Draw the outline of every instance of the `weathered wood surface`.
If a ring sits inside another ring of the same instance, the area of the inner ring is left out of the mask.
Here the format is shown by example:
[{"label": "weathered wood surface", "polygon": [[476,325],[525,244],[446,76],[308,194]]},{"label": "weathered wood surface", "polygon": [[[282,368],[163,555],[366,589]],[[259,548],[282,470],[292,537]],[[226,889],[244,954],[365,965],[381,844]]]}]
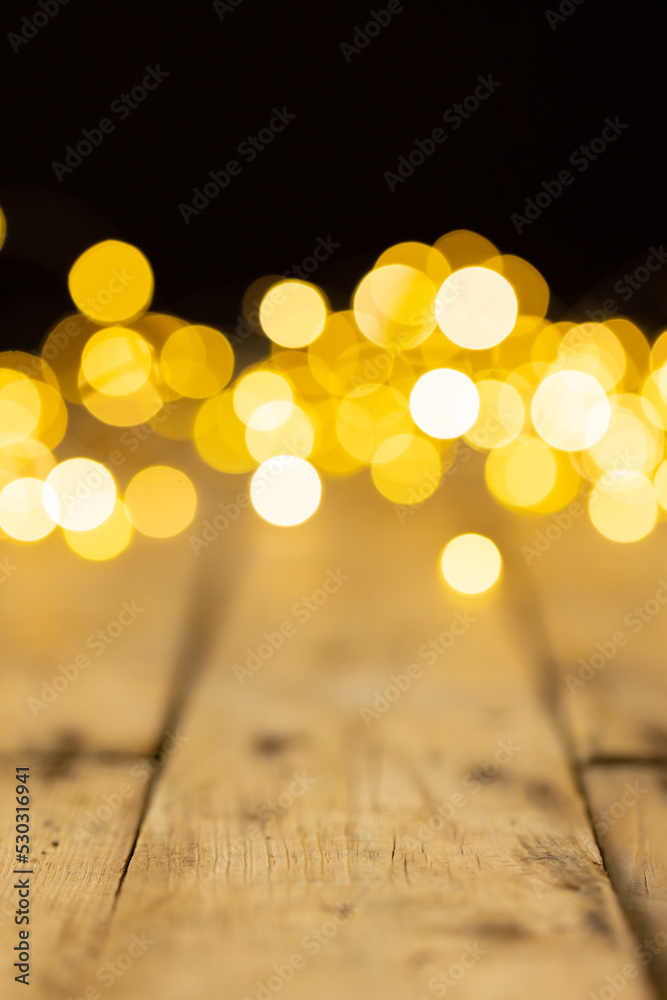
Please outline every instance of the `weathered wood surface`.
[{"label": "weathered wood surface", "polygon": [[[511,590],[492,600],[469,603],[450,600],[437,579],[437,553],[452,534],[485,521],[499,532],[504,516],[482,500],[472,513],[469,501],[480,482],[462,474],[456,487],[400,523],[395,510],[359,479],[331,486],[319,517],[288,534],[249,518],[245,571],[230,613],[215,637],[201,683],[182,721],[188,741],[161,775],[124,882],[104,959],[120,953],[132,932],[144,931],[155,944],[129,970],[122,991],[131,1000],[156,987],[164,997],[260,996],[289,976],[289,995],[296,998],[355,996],[393,998],[443,995],[455,982],[458,997],[559,998],[596,992],[631,958],[634,944],[603,867],[559,734],[540,701],[531,655],[512,625]],[[359,714],[413,663],[424,671],[375,718]],[[331,573],[348,577],[308,619],[302,609]],[[237,674],[254,650],[267,661],[240,684]],[[442,633],[450,647],[429,664],[423,647]],[[261,647],[287,623],[295,629],[278,650]],[[643,976],[627,986],[626,997],[653,996]]]},{"label": "weathered wood surface", "polygon": [[595,766],[586,770],[585,783],[598,836],[607,869],[638,940],[634,963],[647,969],[667,993],[667,837],[667,770],[663,767],[636,765],[615,767]]},{"label": "weathered wood surface", "polygon": [[628,545],[612,543],[597,533],[582,512],[562,530],[555,518],[532,520],[514,518],[510,527],[513,540],[511,556],[527,571],[529,583],[525,614],[542,633],[543,655],[555,669],[553,693],[567,721],[580,760],[634,757],[640,759],[667,758],[667,672],[665,668],[665,645],[667,638],[667,529],[661,524],[647,539]]},{"label": "weathered wood surface", "polygon": [[[66,721],[79,733],[64,794],[46,777],[63,735],[52,706],[25,742],[5,728],[6,745],[35,751],[28,763],[43,776],[36,802],[41,820],[57,814],[61,837],[36,881],[34,999],[113,995],[131,1000],[158,992],[163,998],[304,997],[433,998],[455,989],[455,996],[504,1000],[597,996],[634,961],[637,944],[600,857],[563,719],[553,711],[552,663],[558,658],[536,616],[546,614],[542,583],[525,571],[513,517],[490,503],[473,461],[446,482],[433,500],[403,518],[362,477],[328,486],[319,516],[295,530],[272,529],[244,506],[195,557],[188,538],[247,488],[244,480],[201,472],[202,502],[193,530],[173,543],[157,544],[110,564],[119,586],[138,581],[143,561],[157,611],[153,630],[119,637],[115,687],[102,693],[93,684]],[[496,539],[507,561],[506,581],[495,597],[467,603],[448,595],[437,574],[437,555],[453,533],[479,530]],[[112,795],[138,757],[156,748],[168,728],[178,746],[133,797],[80,846],[72,830],[107,788]],[[656,995],[647,977],[658,967],[641,967],[622,989],[626,1000],[646,1000]],[[588,626],[593,645],[608,622],[604,593],[591,601]],[[71,586],[85,593],[89,566],[76,563]],[[131,683],[145,670],[141,709],[131,705]],[[585,610],[585,594],[569,612],[577,623]],[[441,636],[446,649],[433,655],[424,647]],[[112,750],[121,755],[108,763],[98,750]],[[99,704],[109,704],[111,721],[105,723]],[[58,662],[44,650],[47,672]],[[23,995],[10,981],[8,996]]]},{"label": "weathered wood surface", "polygon": [[[0,701],[0,750],[113,750],[140,754],[152,751],[159,741],[171,696],[171,687],[191,631],[185,625],[197,612],[191,597],[198,568],[186,535],[158,542],[135,534],[129,548],[114,560],[98,563],[81,559],[70,550],[59,530],[40,542],[27,545],[5,540],[0,543],[10,569],[0,587],[0,633],[2,637],[3,697]],[[174,444],[151,435],[143,439],[112,427],[90,440],[92,430],[84,415],[76,413],[72,428],[79,436],[67,441],[66,458],[82,455],[109,462],[109,455],[121,456],[113,470],[121,489],[141,466],[166,461],[185,469],[197,464],[186,445],[174,455]]]},{"label": "weathered wood surface", "polygon": [[[93,981],[99,965],[99,955],[107,935],[118,887],[135,835],[148,784],[144,776],[153,772],[152,764],[134,757],[87,757],[69,753],[44,755],[19,753],[1,757],[2,810],[0,817],[2,852],[0,859],[0,976],[3,997],[31,996],[66,999],[80,976]],[[14,767],[30,765],[31,865],[16,865],[14,856],[15,822]],[[28,929],[33,971],[29,988],[13,981],[19,970],[13,968],[21,929]],[[30,924],[17,926],[13,920],[19,902],[18,881],[30,879]],[[23,869],[34,873],[27,877]]]}]

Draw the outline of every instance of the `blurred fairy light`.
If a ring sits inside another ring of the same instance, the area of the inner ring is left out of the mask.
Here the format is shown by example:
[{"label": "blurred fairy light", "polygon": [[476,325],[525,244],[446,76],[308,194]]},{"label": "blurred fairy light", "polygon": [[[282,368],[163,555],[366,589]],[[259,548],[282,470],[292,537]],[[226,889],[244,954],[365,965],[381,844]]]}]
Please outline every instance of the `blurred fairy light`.
[{"label": "blurred fairy light", "polygon": [[472,380],[465,374],[453,369],[435,369],[420,376],[415,384],[410,397],[410,411],[417,426],[428,435],[437,438],[458,438],[471,428],[477,419],[480,406],[479,394]]},{"label": "blurred fairy light", "polygon": [[253,476],[250,485],[250,497],[255,510],[265,520],[274,525],[285,526],[293,526],[304,522],[314,514],[319,505],[322,491],[320,479],[316,470],[309,462],[301,458],[289,455],[277,455],[261,464]]},{"label": "blurred fairy light", "polygon": [[481,594],[489,590],[497,581],[501,574],[502,562],[499,550],[490,538],[474,533],[467,533],[453,538],[445,547],[441,556],[441,569],[444,579],[454,590],[467,595]]},{"label": "blurred fairy light", "polygon": [[[81,407],[118,437],[147,425],[166,441],[191,441],[201,460],[220,473],[250,475],[249,502],[262,519],[281,528],[301,524],[315,514],[321,502],[323,479],[346,477],[366,467],[376,491],[390,502],[407,506],[420,504],[437,490],[455,460],[457,438],[482,456],[486,489],[500,505],[526,517],[554,513],[583,495],[593,527],[608,540],[625,543],[645,538],[667,515],[667,330],[650,346],[641,330],[626,317],[599,322],[549,321],[549,285],[528,261],[501,252],[481,235],[460,229],[444,235],[432,246],[411,240],[386,248],[357,284],[347,309],[333,310],[324,292],[313,283],[270,275],[253,282],[244,299],[243,314],[267,339],[267,357],[237,373],[232,340],[221,330],[150,310],[154,284],[151,266],[139,247],[109,239],[86,249],[73,264],[67,281],[76,310],[47,330],[40,357],[14,350],[0,353],[0,536],[31,543],[60,531],[72,551],[93,562],[116,557],[139,535],[165,539],[185,531],[195,518],[198,492],[185,472],[167,465],[136,466],[117,487],[114,464],[83,456],[61,460],[55,455],[67,439],[69,407]],[[462,593],[481,593],[493,586],[502,563],[492,541],[471,533],[450,541],[440,566],[449,585]],[[7,229],[0,209],[0,247]]]}]

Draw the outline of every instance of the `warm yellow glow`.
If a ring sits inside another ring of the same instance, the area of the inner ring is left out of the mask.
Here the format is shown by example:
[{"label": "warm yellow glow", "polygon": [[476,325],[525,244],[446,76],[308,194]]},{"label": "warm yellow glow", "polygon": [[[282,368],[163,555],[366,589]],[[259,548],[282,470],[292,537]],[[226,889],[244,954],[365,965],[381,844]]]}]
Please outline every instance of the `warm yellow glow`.
[{"label": "warm yellow glow", "polygon": [[164,345],[160,358],[161,370],[166,383],[180,395],[198,399],[211,397],[223,389],[231,378],[234,366],[234,355],[231,345],[225,336],[217,330],[206,326],[184,326],[172,333]]},{"label": "warm yellow glow", "polygon": [[340,402],[336,416],[336,432],[343,447],[353,456],[360,461],[370,463],[381,444],[388,438],[400,434],[411,433],[414,428],[406,398],[396,391],[386,386],[381,385],[352,392]]},{"label": "warm yellow glow", "polygon": [[465,440],[477,448],[485,450],[506,445],[520,434],[524,426],[526,415],[524,404],[520,393],[511,384],[495,379],[486,379],[475,383],[480,401],[479,413],[475,422],[464,435]]},{"label": "warm yellow glow", "polygon": [[86,458],[75,458],[59,463],[48,475],[46,482],[50,489],[45,491],[44,502],[49,516],[64,528],[73,531],[88,531],[100,525],[111,515],[116,499],[116,485],[111,474],[104,465]]},{"label": "warm yellow glow", "polygon": [[67,428],[68,416],[65,404],[59,392],[53,386],[46,382],[33,380],[33,385],[40,397],[40,412],[38,422],[33,432],[34,436],[50,449],[55,448],[63,438]]},{"label": "warm yellow glow", "polygon": [[86,383],[85,377],[81,374],[79,383],[82,403],[91,414],[99,420],[110,425],[127,427],[144,423],[156,415],[163,406],[163,398],[149,379],[137,389],[124,395],[111,395],[94,389]]},{"label": "warm yellow glow", "polygon": [[667,512],[667,460],[660,465],[655,474],[654,481],[654,489],[657,500],[663,510]]},{"label": "warm yellow glow", "polygon": [[[247,425],[251,425],[260,430],[270,430],[280,412],[285,420],[289,416],[293,402],[293,391],[287,379],[276,373],[264,370],[255,370],[240,378],[233,392],[234,408],[238,417]],[[268,410],[264,409],[258,413],[268,403],[279,404]]]},{"label": "warm yellow glow", "polygon": [[137,391],[147,380],[151,369],[152,359],[150,347],[142,337],[134,331],[118,326],[113,326],[95,333],[86,344],[82,352],[81,369],[86,382],[94,389],[104,394],[114,396],[122,396]]},{"label": "warm yellow glow", "polygon": [[207,401],[201,407],[194,423],[194,443],[202,459],[213,468],[226,473],[245,473],[256,467],[256,461],[249,452],[246,443],[246,426],[239,418],[234,407],[234,395],[231,390],[227,390]]},{"label": "warm yellow glow", "polygon": [[606,393],[598,381],[590,375],[579,371],[566,370],[554,372],[546,377],[538,387],[534,395],[531,408],[532,421],[538,434],[551,446],[566,451],[577,451],[590,447],[602,438],[609,426],[611,409]]},{"label": "warm yellow glow", "polygon": [[295,348],[303,347],[313,342],[323,331],[327,313],[326,303],[321,293],[314,286],[302,281],[286,281],[274,286],[264,296],[260,305],[259,316],[262,328],[271,341],[284,347]]},{"label": "warm yellow glow", "polygon": [[517,299],[519,312],[536,323],[546,315],[549,302],[549,291],[548,284],[539,272],[528,262],[522,258],[512,255],[498,255],[484,261],[484,267],[497,271],[511,284]]},{"label": "warm yellow glow", "polygon": [[0,472],[6,473],[6,480],[18,478],[32,478],[44,481],[56,464],[54,456],[49,449],[43,442],[32,437],[26,437],[12,444],[7,444],[0,447]]},{"label": "warm yellow glow", "polygon": [[480,404],[480,397],[474,384],[468,376],[454,369],[444,368],[428,372],[420,377],[414,387],[410,396],[410,412],[417,426],[428,435],[441,439],[458,437],[470,429],[478,418]]},{"label": "warm yellow glow", "polygon": [[309,456],[314,446],[315,432],[313,423],[303,408],[293,404],[286,418],[284,414],[284,403],[280,402],[265,403],[253,415],[251,422],[246,429],[246,443],[249,453],[260,463],[278,454],[290,454],[305,458]]},{"label": "warm yellow glow", "polygon": [[340,401],[334,397],[321,399],[315,408],[314,418],[317,424],[317,432],[314,448],[309,458],[312,464],[329,476],[338,477],[349,475],[358,470],[363,465],[362,460],[357,458],[344,448],[338,435],[336,422]]},{"label": "warm yellow glow", "polygon": [[109,517],[100,525],[88,531],[77,531],[65,530],[64,534],[68,545],[75,553],[89,560],[100,561],[111,559],[126,549],[132,537],[132,525],[126,508],[121,500],[116,499],[114,507]]},{"label": "warm yellow glow", "polygon": [[606,391],[610,391],[618,385],[623,377],[626,366],[626,357],[620,342],[605,325],[594,323],[587,323],[572,327],[564,336],[558,348],[558,364],[561,369],[575,369],[587,373],[595,378]]},{"label": "warm yellow glow", "polygon": [[42,480],[27,477],[14,480],[6,485],[0,493],[0,528],[14,539],[27,542],[40,540],[49,534],[55,526],[56,522],[50,515],[45,505],[49,488]]},{"label": "warm yellow glow", "polygon": [[259,466],[252,478],[250,486],[250,494],[253,507],[262,518],[272,524],[280,526],[292,526],[302,523],[314,514],[320,503],[322,487],[316,470],[307,460],[291,455],[279,455],[271,458]]},{"label": "warm yellow glow", "polygon": [[80,366],[83,347],[90,337],[100,329],[99,325],[94,323],[87,317],[75,313],[66,316],[52,327],[49,332],[42,347],[42,355],[57,377],[59,388],[64,398],[70,402],[81,403],[81,395],[79,391]]},{"label": "warm yellow glow", "polygon": [[11,369],[0,368],[0,446],[15,443],[32,434],[37,426],[41,410],[41,404],[38,390],[31,379]]},{"label": "warm yellow glow", "polygon": [[556,485],[558,466],[554,453],[546,444],[539,439],[521,435],[505,447],[495,449],[490,452],[485,465],[485,477],[488,488],[500,502],[509,507],[530,509],[537,506],[549,495]]},{"label": "warm yellow glow", "polygon": [[472,231],[462,229],[449,232],[438,239],[434,245],[444,256],[453,270],[471,266],[484,264],[487,260],[498,257],[498,250],[496,246],[483,236]]},{"label": "warm yellow glow", "polygon": [[413,267],[400,264],[389,264],[374,269],[362,279],[355,292],[353,306],[356,322],[365,337],[380,347],[392,347],[404,350],[415,346],[428,337],[435,327],[435,308],[436,286],[427,275]]},{"label": "warm yellow glow", "polygon": [[442,461],[436,448],[428,440],[413,434],[402,434],[386,439],[376,451],[371,466],[373,482],[380,493],[393,502],[407,505],[420,503],[433,494],[440,484],[442,473]]},{"label": "warm yellow glow", "polygon": [[598,474],[593,477],[599,479],[600,473],[629,471],[646,475],[658,465],[663,456],[664,434],[658,425],[658,417],[653,422],[647,418],[646,411],[650,404],[647,399],[624,393],[611,399],[611,414],[608,429],[601,439],[590,447],[587,453],[597,466]]},{"label": "warm yellow glow", "polygon": [[3,247],[6,237],[7,230],[6,219],[5,215],[1,207],[0,209],[0,250]]},{"label": "warm yellow glow", "polygon": [[191,481],[182,471],[166,466],[151,466],[137,473],[129,483],[125,495],[125,503],[129,517],[134,527],[144,535],[155,538],[166,538],[176,535],[185,529],[193,520],[197,504],[196,491]]},{"label": "warm yellow glow", "polygon": [[651,422],[662,429],[667,429],[667,367],[663,366],[652,372],[645,381],[641,389],[644,413]]},{"label": "warm yellow glow", "polygon": [[130,322],[143,314],[150,304],[153,292],[153,275],[149,262],[140,250],[129,244],[115,240],[108,240],[90,247],[76,260],[69,273],[68,282],[71,297],[78,309],[85,315],[99,324],[110,324]]},{"label": "warm yellow glow", "polygon": [[417,242],[404,242],[390,247],[382,253],[375,263],[374,270],[393,263],[408,266],[424,273],[438,289],[451,272],[451,268],[447,260],[439,250],[429,245]]},{"label": "warm yellow glow", "polygon": [[637,541],[649,534],[656,523],[658,508],[658,503],[652,483],[645,476],[626,470],[614,473],[607,473],[595,486],[589,498],[589,514],[594,527],[607,538],[613,541],[626,543]]},{"label": "warm yellow glow", "polygon": [[502,562],[499,550],[489,538],[475,533],[458,535],[446,545],[441,555],[441,569],[446,582],[458,592],[466,594],[480,594],[490,589],[497,581],[501,572]]},{"label": "warm yellow glow", "polygon": [[436,314],[439,327],[452,342],[469,350],[484,350],[501,343],[511,332],[516,322],[518,311],[517,299],[511,284],[500,274],[484,267],[468,267],[454,272],[443,284],[437,294]]}]

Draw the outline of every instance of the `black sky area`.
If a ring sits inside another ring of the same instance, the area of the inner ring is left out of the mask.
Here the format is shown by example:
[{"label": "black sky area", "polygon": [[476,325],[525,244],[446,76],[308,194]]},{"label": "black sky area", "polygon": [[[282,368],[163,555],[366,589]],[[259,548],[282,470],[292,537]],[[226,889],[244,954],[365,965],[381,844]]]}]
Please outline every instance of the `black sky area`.
[{"label": "black sky area", "polygon": [[[338,244],[312,276],[339,308],[384,247],[406,240],[432,242],[450,229],[470,228],[490,238],[503,252],[522,255],[542,271],[552,290],[551,316],[578,315],[611,299],[652,336],[667,322],[667,268],[659,268],[630,295],[618,290],[665,237],[662,201],[664,167],[660,40],[665,34],[660,6],[630,8],[594,0],[556,5],[380,0],[376,3],[266,2],[243,0],[175,4],[25,0],[3,3],[2,61],[4,68],[0,202],[8,219],[8,236],[0,257],[0,326],[3,348],[37,349],[50,325],[71,307],[66,284],[68,269],[81,251],[104,238],[120,238],[141,247],[151,261],[157,282],[153,307],[225,329],[236,320],[245,288],[261,275],[282,273],[311,255],[319,241]],[[182,211],[215,173],[234,159],[241,168],[197,216]],[[516,216],[566,169],[574,178],[530,223],[516,225]],[[396,183],[389,177],[436,128],[447,135],[410,175]],[[253,159],[242,144],[275,121],[275,109],[293,117]],[[114,126],[72,167],[57,167],[105,118]],[[451,110],[475,92],[481,78],[494,81],[492,90],[466,118]],[[594,159],[575,151],[601,137],[607,119],[617,123],[616,135]],[[140,86],[149,68],[163,79],[132,108],[122,98]]]}]

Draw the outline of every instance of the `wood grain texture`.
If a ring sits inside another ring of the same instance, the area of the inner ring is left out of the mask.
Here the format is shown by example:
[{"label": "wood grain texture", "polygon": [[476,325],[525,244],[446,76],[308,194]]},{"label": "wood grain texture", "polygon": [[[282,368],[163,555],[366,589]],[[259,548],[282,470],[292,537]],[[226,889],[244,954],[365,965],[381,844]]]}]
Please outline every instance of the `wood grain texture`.
[{"label": "wood grain texture", "polygon": [[[62,1000],[95,977],[124,867],[131,848],[148,785],[143,775],[151,766],[139,758],[87,758],[74,754],[48,755],[24,753],[1,757],[0,862],[0,977],[3,998],[33,997],[37,1000]],[[15,807],[14,775],[16,766],[30,766],[31,864],[30,950],[33,958],[29,989],[13,980],[20,973],[12,968],[19,939],[14,917],[18,903],[17,879],[27,877],[14,875]]]},{"label": "wood grain texture", "polygon": [[526,519],[514,518],[508,526],[512,540],[507,555],[528,578],[523,609],[525,628],[540,633],[543,660],[549,660],[556,680],[550,696],[559,702],[580,759],[610,758],[667,758],[667,680],[663,653],[667,636],[667,565],[665,561],[664,526],[660,526],[648,539],[627,545],[609,542],[595,531],[583,512],[562,529],[555,518]]},{"label": "wood grain texture", "polygon": [[647,970],[661,987],[663,993],[667,993],[667,845],[665,835],[667,824],[667,769],[637,765],[616,767],[602,766],[586,768],[585,783],[601,848],[615,889],[628,916],[639,942],[635,950],[634,965]]},{"label": "wood grain texture", "polygon": [[[245,535],[243,572],[233,602],[212,638],[204,675],[180,723],[188,740],[162,771],[123,885],[103,960],[122,953],[132,933],[144,933],[154,942],[123,978],[123,996],[130,1000],[157,991],[163,998],[260,997],[279,992],[289,977],[289,997],[330,1000],[353,995],[389,1000],[443,995],[454,986],[460,999],[486,996],[507,1000],[589,997],[632,958],[634,943],[605,872],[560,736],[539,695],[530,642],[518,640],[510,594],[463,604],[446,594],[437,576],[437,555],[451,534],[474,527],[500,537],[505,516],[479,495],[481,483],[463,470],[456,485],[404,520],[360,478],[331,486],[318,518],[287,533],[259,522],[251,513],[233,529]],[[643,974],[623,991],[627,1000],[654,996]],[[219,562],[211,547],[209,599],[215,606]],[[333,575],[343,582],[323,599],[325,581]],[[436,638],[443,650],[432,660],[427,644]],[[246,662],[262,665],[237,679]],[[422,672],[407,683],[411,663]],[[359,712],[375,705],[377,718]]]},{"label": "wood grain texture", "polygon": [[[186,535],[160,541],[135,535],[128,549],[112,561],[96,563],[74,555],[59,529],[39,543],[21,544],[4,539],[1,549],[12,570],[1,585],[0,624],[4,669],[0,719],[0,750],[113,750],[143,754],[156,748],[170,697],[170,688],[187,633],[186,624],[193,610],[191,596],[198,565]],[[124,461],[113,469],[121,490],[140,466],[161,462],[172,444],[150,434],[135,451],[120,428],[108,428],[93,439],[90,424],[79,414],[73,422],[80,438],[69,439],[61,459],[82,455],[109,462],[109,456],[118,453]],[[194,462],[187,449],[172,463],[186,469]]]}]

